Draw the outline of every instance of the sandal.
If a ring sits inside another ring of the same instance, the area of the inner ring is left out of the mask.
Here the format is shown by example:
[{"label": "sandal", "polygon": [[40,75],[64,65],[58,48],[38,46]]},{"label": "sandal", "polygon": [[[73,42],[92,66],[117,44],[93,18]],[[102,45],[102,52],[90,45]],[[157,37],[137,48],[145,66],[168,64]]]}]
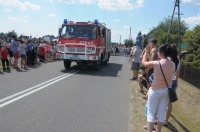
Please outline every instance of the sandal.
[{"label": "sandal", "polygon": [[[144,125],[144,129],[147,130],[148,130],[148,129],[147,125]],[[154,129],[153,127],[153,131],[156,131],[155,127]]]},{"label": "sandal", "polygon": [[169,127],[168,123],[164,123],[164,125],[165,127]]}]

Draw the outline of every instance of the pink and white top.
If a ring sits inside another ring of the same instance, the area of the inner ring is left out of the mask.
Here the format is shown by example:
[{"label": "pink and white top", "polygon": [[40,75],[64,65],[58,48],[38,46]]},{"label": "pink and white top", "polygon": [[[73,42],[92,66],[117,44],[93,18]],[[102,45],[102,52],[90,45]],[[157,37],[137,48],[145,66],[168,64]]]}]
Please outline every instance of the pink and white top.
[{"label": "pink and white top", "polygon": [[163,71],[165,77],[169,86],[173,85],[172,84],[172,79],[174,75],[175,69],[175,63],[173,61],[166,59],[162,59],[161,58],[160,63],[159,65],[159,61],[154,61],[154,79],[151,85],[152,88],[157,89],[163,89],[167,87],[167,85],[165,81],[161,70],[160,65],[161,64]]}]

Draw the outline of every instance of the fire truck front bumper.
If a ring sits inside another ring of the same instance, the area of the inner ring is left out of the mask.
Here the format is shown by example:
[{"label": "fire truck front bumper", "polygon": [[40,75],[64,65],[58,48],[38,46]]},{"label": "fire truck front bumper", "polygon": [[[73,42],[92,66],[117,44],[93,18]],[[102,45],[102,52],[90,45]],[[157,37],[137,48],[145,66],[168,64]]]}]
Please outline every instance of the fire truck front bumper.
[{"label": "fire truck front bumper", "polygon": [[88,61],[98,61],[99,60],[97,55],[87,54],[82,55],[78,54],[69,54],[57,53],[56,55],[57,59],[63,60],[76,61],[74,62]]}]

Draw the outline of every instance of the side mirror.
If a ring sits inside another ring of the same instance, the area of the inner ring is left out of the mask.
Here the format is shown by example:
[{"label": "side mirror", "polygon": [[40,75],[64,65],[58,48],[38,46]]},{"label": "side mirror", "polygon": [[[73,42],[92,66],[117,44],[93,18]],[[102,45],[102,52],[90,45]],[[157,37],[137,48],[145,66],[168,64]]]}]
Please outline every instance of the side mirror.
[{"label": "side mirror", "polygon": [[61,29],[60,27],[58,33],[60,37],[61,34]]}]

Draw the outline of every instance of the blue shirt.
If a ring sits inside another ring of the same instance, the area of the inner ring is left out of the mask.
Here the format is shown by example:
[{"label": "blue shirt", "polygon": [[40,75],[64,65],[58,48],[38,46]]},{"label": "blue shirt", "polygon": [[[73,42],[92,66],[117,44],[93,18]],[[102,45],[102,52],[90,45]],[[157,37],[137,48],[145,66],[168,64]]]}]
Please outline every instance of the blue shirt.
[{"label": "blue shirt", "polygon": [[11,44],[10,48],[13,53],[15,53],[19,51],[19,42],[17,42],[17,41],[13,39],[11,42]]},{"label": "blue shirt", "polygon": [[27,43],[27,51],[31,51],[32,50],[34,45],[29,43],[28,45]]}]

